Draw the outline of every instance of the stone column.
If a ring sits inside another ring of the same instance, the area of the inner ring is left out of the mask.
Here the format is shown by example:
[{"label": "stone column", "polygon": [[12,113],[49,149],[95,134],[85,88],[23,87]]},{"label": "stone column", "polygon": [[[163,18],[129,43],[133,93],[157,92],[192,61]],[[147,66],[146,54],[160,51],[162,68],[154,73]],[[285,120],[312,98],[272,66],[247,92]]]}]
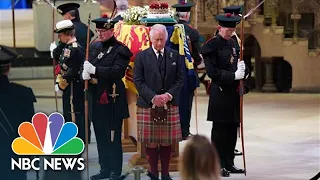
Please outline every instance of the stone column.
[{"label": "stone column", "polygon": [[293,38],[296,39],[298,38],[298,23],[301,18],[301,15],[297,13],[293,13],[295,14],[291,14],[291,19],[293,20],[294,24],[294,33]]},{"label": "stone column", "polygon": [[262,58],[263,61],[265,65],[266,78],[266,82],[264,84],[262,88],[262,91],[269,92],[276,92],[276,90],[277,90],[273,81],[273,58]]},{"label": "stone column", "polygon": [[271,26],[277,26],[277,3],[278,5],[277,0],[272,0],[272,1],[269,5],[271,9]]}]

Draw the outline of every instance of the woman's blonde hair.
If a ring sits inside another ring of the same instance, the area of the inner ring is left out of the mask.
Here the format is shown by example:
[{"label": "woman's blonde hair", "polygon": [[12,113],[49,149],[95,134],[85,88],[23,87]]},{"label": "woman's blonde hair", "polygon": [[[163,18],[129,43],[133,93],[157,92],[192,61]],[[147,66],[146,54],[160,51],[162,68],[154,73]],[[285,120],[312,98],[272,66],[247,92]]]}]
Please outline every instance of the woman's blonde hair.
[{"label": "woman's blonde hair", "polygon": [[183,180],[220,180],[220,166],[217,153],[214,145],[210,143],[210,141],[206,137],[199,135],[191,136],[184,149],[182,156],[180,160],[179,167],[182,179]]}]

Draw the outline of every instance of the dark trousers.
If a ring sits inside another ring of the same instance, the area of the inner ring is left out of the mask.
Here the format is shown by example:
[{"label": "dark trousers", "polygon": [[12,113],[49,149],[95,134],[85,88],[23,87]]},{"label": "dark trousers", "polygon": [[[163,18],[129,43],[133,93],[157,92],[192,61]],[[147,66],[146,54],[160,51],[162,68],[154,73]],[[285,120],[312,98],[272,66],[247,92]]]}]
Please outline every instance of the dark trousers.
[{"label": "dark trousers", "polygon": [[[75,119],[76,124],[78,128],[78,137],[82,139],[85,143],[85,128],[84,99],[84,85],[82,82],[78,81],[73,81],[73,88],[72,86],[73,92],[73,98],[72,102],[74,107]],[[72,113],[70,101],[71,91],[71,84],[69,84],[69,85],[64,91],[62,96],[63,102],[63,113],[65,120],[65,122],[72,122]],[[89,124],[88,128],[89,136],[89,140],[90,138],[90,133],[91,135],[90,126],[90,121]]]},{"label": "dark trousers", "polygon": [[123,157],[123,153],[121,140],[122,126],[122,119],[115,119],[115,133],[114,142],[111,142],[111,125],[110,120],[111,119],[107,118],[102,121],[101,119],[93,121],[93,125],[95,133],[99,158],[99,163],[101,167],[101,170],[109,173],[113,172],[116,175],[120,176],[122,171]]},{"label": "dark trousers", "polygon": [[187,137],[190,133],[190,123],[192,111],[192,106],[194,94],[193,90],[192,92],[188,93],[188,92],[181,93],[180,97],[179,106],[180,121],[181,125],[182,137]]},{"label": "dark trousers", "polygon": [[213,125],[211,133],[211,139],[215,146],[219,155],[220,160],[221,168],[224,168],[229,167],[234,165],[234,156],[235,158],[234,150],[236,145],[237,139],[237,131],[238,125],[234,124],[220,123],[213,123]]}]

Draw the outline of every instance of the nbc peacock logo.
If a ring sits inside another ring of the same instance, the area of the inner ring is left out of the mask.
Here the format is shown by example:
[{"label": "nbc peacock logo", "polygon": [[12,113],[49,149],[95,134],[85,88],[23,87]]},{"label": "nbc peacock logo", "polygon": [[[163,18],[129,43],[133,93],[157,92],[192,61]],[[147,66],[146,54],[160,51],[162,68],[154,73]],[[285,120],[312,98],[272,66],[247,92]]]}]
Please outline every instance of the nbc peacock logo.
[{"label": "nbc peacock logo", "polygon": [[[15,154],[20,155],[29,155],[33,156],[44,155],[79,155],[83,152],[84,148],[84,142],[80,138],[76,137],[78,133],[78,129],[76,125],[72,122],[65,122],[64,117],[60,113],[56,112],[49,115],[49,118],[46,114],[39,112],[34,115],[32,119],[32,123],[28,122],[24,122],[19,126],[18,131],[19,136],[12,143],[12,149]],[[80,162],[85,160],[82,158],[53,158],[49,159],[45,158],[44,166],[57,167],[53,164],[57,163],[61,163],[66,166],[74,166],[77,161],[80,166],[84,166],[82,162]],[[13,170],[15,165],[20,169],[25,170],[31,168],[37,170],[38,167],[33,166],[37,163],[34,161],[40,161],[40,158],[34,158],[31,160],[27,158],[19,158],[19,160],[12,159],[11,165]],[[61,168],[57,168],[58,171]]]}]

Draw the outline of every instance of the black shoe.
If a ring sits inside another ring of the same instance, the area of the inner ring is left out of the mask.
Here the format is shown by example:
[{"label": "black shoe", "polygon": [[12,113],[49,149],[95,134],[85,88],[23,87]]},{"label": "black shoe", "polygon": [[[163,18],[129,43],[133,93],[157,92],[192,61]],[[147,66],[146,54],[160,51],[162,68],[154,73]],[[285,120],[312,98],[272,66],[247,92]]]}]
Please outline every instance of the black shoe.
[{"label": "black shoe", "polygon": [[236,149],[234,151],[235,156],[239,156],[243,154],[243,153]]},{"label": "black shoe", "polygon": [[109,178],[109,180],[118,180],[120,176],[120,173],[119,175],[113,172],[111,172]]},{"label": "black shoe", "polygon": [[229,177],[230,176],[229,171],[224,168],[222,168],[221,171],[221,176],[224,177]]},{"label": "black shoe", "polygon": [[158,176],[153,175],[152,173],[148,171],[147,175],[150,179],[148,180],[159,180]]},{"label": "black shoe", "polygon": [[97,174],[90,177],[90,180],[96,180],[105,179],[110,177],[110,173],[106,171],[102,170],[99,170],[101,171]]},{"label": "black shoe", "polygon": [[190,132],[188,135],[184,135],[182,136],[182,140],[186,140],[190,137],[193,136]]},{"label": "black shoe", "polygon": [[245,172],[244,169],[240,169],[235,166],[233,166],[225,168],[229,171],[231,172],[229,173],[244,173]]},{"label": "black shoe", "polygon": [[167,176],[163,176],[162,175],[161,180],[173,180],[171,176],[169,175],[165,175]]}]

